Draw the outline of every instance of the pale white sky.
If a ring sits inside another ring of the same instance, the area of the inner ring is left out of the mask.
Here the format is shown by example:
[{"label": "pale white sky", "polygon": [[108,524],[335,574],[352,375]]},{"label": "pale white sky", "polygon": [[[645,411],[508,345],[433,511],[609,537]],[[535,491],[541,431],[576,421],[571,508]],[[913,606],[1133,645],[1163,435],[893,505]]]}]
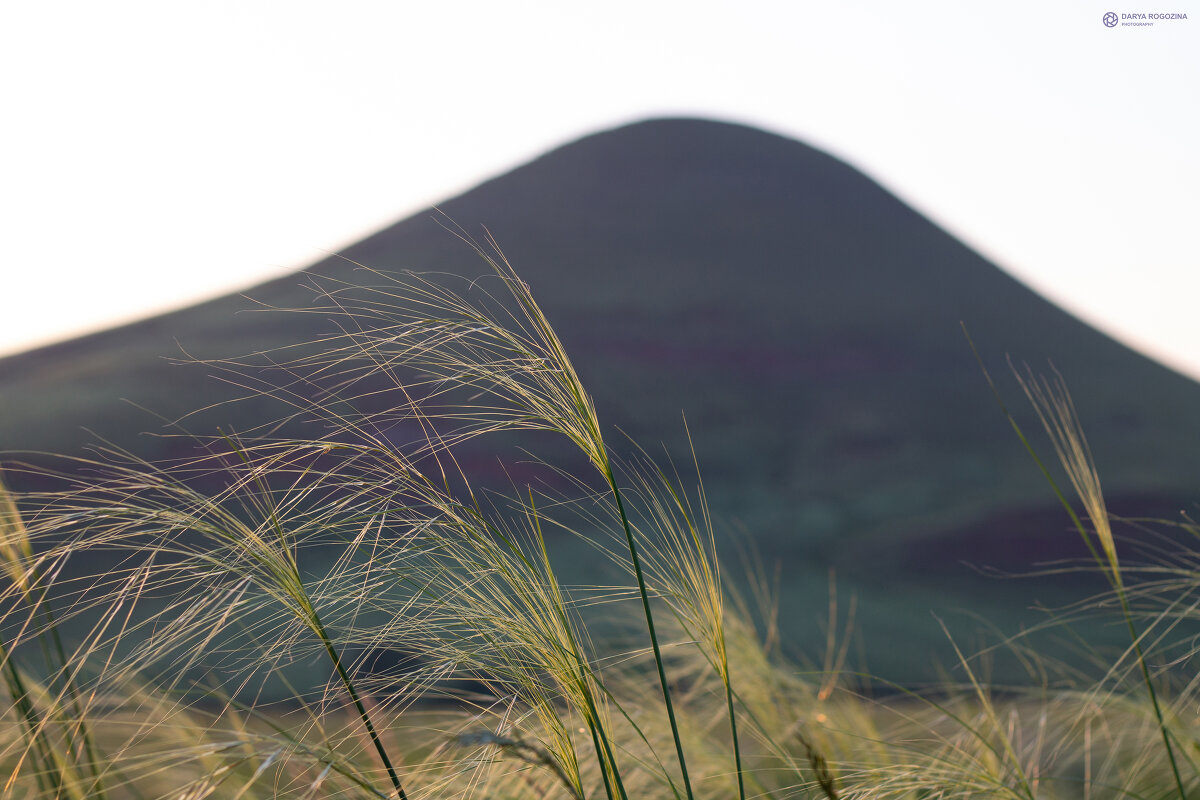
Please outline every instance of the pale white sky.
[{"label": "pale white sky", "polygon": [[694,114],[749,123],[807,141],[852,163],[1013,274],[1112,334],[1200,378],[1200,12],[1142,27],[1104,27],[1103,13],[1187,12],[1192,2],[1145,0],[963,2],[871,0],[828,2],[456,2],[62,2],[0,3],[0,353],[8,353],[236,290],[300,267],[371,232],[580,135],[648,116]]}]

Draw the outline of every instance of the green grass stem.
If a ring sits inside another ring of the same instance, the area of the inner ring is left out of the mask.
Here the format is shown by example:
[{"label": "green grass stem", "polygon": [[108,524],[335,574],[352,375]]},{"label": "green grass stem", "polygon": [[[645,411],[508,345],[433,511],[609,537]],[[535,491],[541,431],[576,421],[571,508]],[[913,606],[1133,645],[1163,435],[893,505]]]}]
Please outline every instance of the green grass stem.
[{"label": "green grass stem", "polygon": [[622,497],[611,468],[607,467],[605,474],[614,498],[628,545],[632,566],[637,579],[638,587],[658,675],[686,794],[690,800],[694,797],[670,689],[665,672],[664,662],[659,644],[645,579],[629,519],[626,513]]}]

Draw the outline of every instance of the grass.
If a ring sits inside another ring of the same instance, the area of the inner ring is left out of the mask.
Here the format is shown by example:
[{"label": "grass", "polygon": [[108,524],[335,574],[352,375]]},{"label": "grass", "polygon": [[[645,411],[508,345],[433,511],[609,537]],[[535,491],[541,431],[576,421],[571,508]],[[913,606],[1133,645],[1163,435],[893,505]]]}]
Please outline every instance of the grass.
[{"label": "grass", "polygon": [[[492,278],[458,286],[448,277],[364,273],[374,285],[324,283],[322,307],[306,310],[339,320],[340,333],[322,342],[209,365],[251,389],[286,401],[320,433],[300,441],[223,431],[205,440],[205,453],[185,463],[151,464],[107,448],[63,474],[59,492],[15,497],[0,485],[0,557],[4,571],[0,659],[7,701],[0,730],[0,770],[5,796],[229,798],[794,798],[1181,798],[1200,792],[1196,659],[1197,561],[1187,548],[1144,566],[1120,558],[1091,458],[1063,384],[1027,378],[1025,385],[1091,524],[1086,526],[1042,465],[1112,591],[1063,611],[1047,624],[1069,639],[1073,615],[1110,614],[1131,633],[1126,651],[1099,655],[1079,641],[1080,658],[1056,664],[1022,633],[958,658],[940,685],[917,690],[851,671],[834,604],[824,669],[802,670],[781,656],[768,589],[760,592],[761,614],[722,584],[718,524],[708,512],[698,464],[684,470],[635,448],[619,457],[584,386],[532,294],[496,249],[477,248],[493,271]],[[500,494],[476,488],[454,458],[458,445],[480,435],[538,445],[550,437],[568,442],[588,470],[544,468],[545,482]],[[567,586],[557,578],[553,540],[572,535],[585,542],[597,564],[595,585]],[[1026,665],[1033,679],[1024,686],[990,686],[987,661],[1000,648]],[[1195,541],[1200,529],[1185,518],[1172,531]]]}]

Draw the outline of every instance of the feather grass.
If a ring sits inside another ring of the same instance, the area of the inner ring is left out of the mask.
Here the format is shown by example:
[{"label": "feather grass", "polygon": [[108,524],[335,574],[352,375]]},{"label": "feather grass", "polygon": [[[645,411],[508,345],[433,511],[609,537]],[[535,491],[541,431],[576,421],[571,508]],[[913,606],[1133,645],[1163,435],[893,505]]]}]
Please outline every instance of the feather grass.
[{"label": "feather grass", "polygon": [[[1025,384],[1092,525],[1072,517],[1113,591],[1066,613],[1117,613],[1130,629],[1131,646],[1108,660],[1057,665],[1020,636],[1000,640],[1037,680],[1023,688],[988,685],[984,657],[962,651],[942,684],[927,690],[898,686],[846,669],[849,631],[837,642],[838,611],[832,594],[825,668],[804,672],[782,658],[770,612],[760,634],[741,600],[724,585],[718,543],[726,536],[709,508],[693,452],[694,480],[640,450],[618,457],[572,364],[530,291],[500,254],[472,244],[493,271],[492,283],[364,271],[374,287],[325,280],[319,313],[340,320],[341,332],[325,341],[209,365],[239,385],[275,396],[321,429],[308,440],[222,431],[205,441],[205,453],[182,463],[149,464],[109,446],[73,463],[55,493],[15,496],[0,487],[0,668],[8,701],[0,716],[0,759],[6,795],[31,797],[312,798],[717,798],[932,800],[936,798],[1157,798],[1200,786],[1195,649],[1187,639],[1200,603],[1193,554],[1141,566],[1122,559],[1087,446],[1061,381]],[[472,438],[502,433],[552,433],[572,444],[591,467],[591,475],[559,474],[570,489],[477,493],[455,456]],[[622,578],[622,585],[565,585],[552,539],[574,535]],[[1174,528],[1200,540],[1200,528],[1185,520]],[[78,578],[80,561],[107,567]],[[610,629],[593,639],[597,617]]]}]

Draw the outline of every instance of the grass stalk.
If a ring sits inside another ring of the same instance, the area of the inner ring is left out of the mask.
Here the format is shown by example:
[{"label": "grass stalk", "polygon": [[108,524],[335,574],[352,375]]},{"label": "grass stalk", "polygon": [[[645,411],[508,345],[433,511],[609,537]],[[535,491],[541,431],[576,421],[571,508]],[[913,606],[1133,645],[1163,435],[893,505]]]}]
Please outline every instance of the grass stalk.
[{"label": "grass stalk", "polygon": [[631,563],[637,580],[639,592],[670,726],[680,767],[685,793],[690,800],[694,797],[670,689],[665,672],[664,662],[659,644],[645,579],[631,525],[626,513],[622,496],[611,468],[606,462],[605,475],[615,501],[625,535],[631,559]]},{"label": "grass stalk", "polygon": [[332,662],[343,685],[353,702],[356,710],[387,772],[399,800],[407,800],[407,796],[394,766],[349,673],[344,666],[340,656],[315,609],[310,608],[311,620],[314,629]]},{"label": "grass stalk", "polygon": [[[744,773],[742,761],[742,753],[739,740],[737,721],[734,704],[734,694],[731,680],[727,676],[723,682],[725,691],[726,704],[728,716],[738,784],[738,795],[740,800],[746,800]],[[722,646],[724,643],[724,637],[722,632]]]},{"label": "grass stalk", "polygon": [[1024,378],[1014,369],[1014,373],[1050,436],[1060,460],[1089,515],[1104,552],[1103,557],[1093,544],[1087,530],[1003,401],[964,325],[963,329],[973,353],[995,397],[1026,450],[1040,468],[1088,549],[1092,557],[1116,593],[1166,754],[1179,800],[1188,800],[1166,722],[1128,599],[1098,477],[1072,401],[1060,375],[1055,386],[1043,379],[1040,385],[1030,373]]},{"label": "grass stalk", "polygon": [[[285,568],[292,585],[293,600],[304,620],[319,639],[355,707],[357,713],[387,773],[399,800],[407,800],[407,796],[394,766],[351,677],[345,667],[340,655],[315,608],[303,587],[303,582],[294,559],[287,558]],[[288,540],[275,503],[271,501],[271,492],[260,473],[253,466],[244,448],[230,436],[222,432],[221,436],[250,472],[264,500],[269,522],[282,546]]]},{"label": "grass stalk", "polygon": [[[1030,374],[1021,384],[1051,437],[1059,456],[1087,511],[1106,557],[1102,559],[1093,549],[1093,556],[1101,570],[1107,574],[1117,595],[1144,684],[1147,691],[1180,800],[1187,800],[1170,733],[1165,720],[1158,695],[1141,642],[1142,638],[1134,621],[1097,475],[1073,405],[1062,378],[1058,376],[1057,387],[1044,380],[1040,388]],[[1090,539],[1081,521],[1076,514],[1072,520],[1082,538]]]}]

